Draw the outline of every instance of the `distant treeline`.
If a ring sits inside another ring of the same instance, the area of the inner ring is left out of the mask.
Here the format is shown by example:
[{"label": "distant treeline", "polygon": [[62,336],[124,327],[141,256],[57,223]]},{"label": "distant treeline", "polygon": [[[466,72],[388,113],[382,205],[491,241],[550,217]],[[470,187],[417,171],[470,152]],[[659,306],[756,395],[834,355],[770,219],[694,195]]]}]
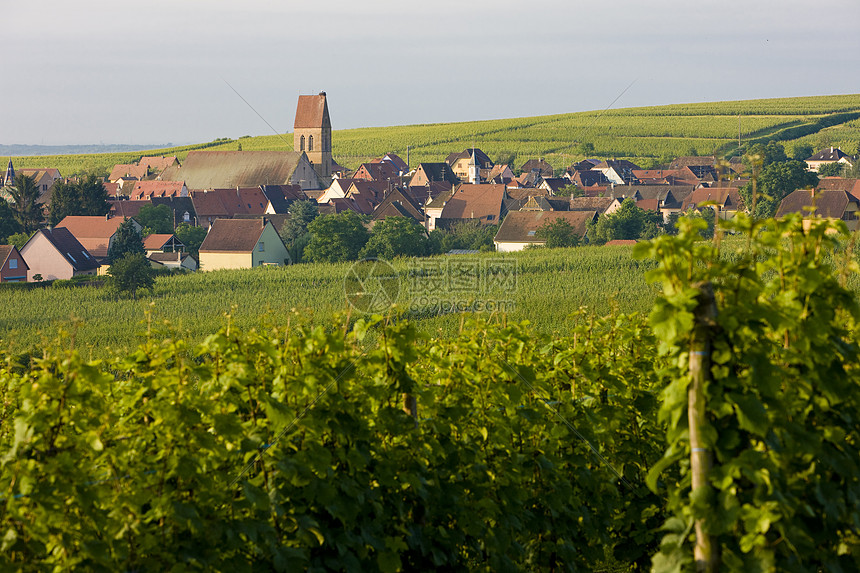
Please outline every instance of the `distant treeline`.
[{"label": "distant treeline", "polygon": [[173,143],[169,142],[165,144],[120,144],[64,145],[6,145],[0,144],[0,157],[5,156],[15,157],[24,156],[68,155],[141,151],[173,147]]}]

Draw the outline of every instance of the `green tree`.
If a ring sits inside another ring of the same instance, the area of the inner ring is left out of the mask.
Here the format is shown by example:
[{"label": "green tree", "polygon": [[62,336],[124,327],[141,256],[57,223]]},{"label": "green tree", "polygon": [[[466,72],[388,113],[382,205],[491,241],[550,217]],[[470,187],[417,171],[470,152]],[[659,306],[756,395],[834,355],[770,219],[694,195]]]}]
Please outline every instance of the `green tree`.
[{"label": "green tree", "polygon": [[174,233],[177,238],[185,245],[186,251],[196,256],[200,246],[208,233],[205,228],[193,226],[188,223],[183,222],[176,226]]},{"label": "green tree", "polygon": [[428,255],[429,245],[429,240],[423,227],[413,219],[399,216],[393,216],[377,221],[373,227],[369,240],[359,254],[360,258],[378,258],[391,259],[399,256],[414,257]]},{"label": "green tree", "polygon": [[74,182],[57,181],[52,188],[49,221],[50,225],[57,225],[64,217],[72,215],[95,216],[102,216],[110,212],[109,197],[101,179],[93,175],[89,175],[84,179]]},{"label": "green tree", "polygon": [[12,199],[10,206],[14,218],[24,232],[31,233],[38,229],[44,220],[43,206],[39,203],[40,193],[33,177],[22,175],[16,177],[14,186],[7,189]]},{"label": "green tree", "polygon": [[490,251],[494,250],[494,238],[499,226],[483,225],[478,220],[467,219],[455,223],[448,229],[436,229],[430,233],[431,253],[443,254],[455,249]]},{"label": "green tree", "polygon": [[143,253],[126,253],[118,259],[114,260],[107,272],[115,289],[119,292],[128,292],[135,300],[138,289],[151,289],[154,285],[154,271],[149,261]]},{"label": "green tree", "polygon": [[149,229],[152,233],[163,234],[173,233],[173,210],[168,206],[163,204],[159,205],[155,205],[150,203],[142,207],[135,218],[143,227]]},{"label": "green tree", "polygon": [[816,186],[819,180],[816,174],[808,171],[805,162],[791,160],[767,164],[754,179],[739,189],[746,205],[755,218],[767,218],[773,216],[783,198],[795,190],[809,188]]},{"label": "green tree", "polygon": [[708,207],[704,207],[699,210],[690,208],[687,212],[682,213],[678,212],[674,212],[669,215],[668,221],[664,228],[665,232],[670,235],[677,235],[679,231],[679,222],[681,218],[703,219],[708,225],[700,230],[700,234],[702,238],[709,239],[713,238],[715,230],[716,216],[715,210]]},{"label": "green tree", "polygon": [[572,198],[584,196],[584,191],[579,187],[573,183],[571,183],[559,189],[556,195],[560,197],[572,197]]},{"label": "green tree", "polygon": [[6,240],[10,244],[15,246],[20,250],[29,240],[33,233],[18,232],[8,236]]},{"label": "green tree", "polygon": [[296,263],[302,262],[304,258],[304,250],[309,243],[311,238],[308,232],[308,225],[319,215],[318,204],[312,200],[293,201],[289,209],[289,217],[280,230],[280,234],[286,245],[292,261]]},{"label": "green tree", "polygon": [[574,247],[579,245],[580,238],[574,231],[573,227],[566,219],[558,218],[553,221],[545,223],[535,231],[535,237],[546,240],[545,246],[549,248],[564,247]]},{"label": "green tree", "polygon": [[351,210],[338,214],[331,214],[321,215],[314,219],[308,226],[308,231],[311,236],[310,240],[304,252],[304,258],[311,262],[336,262],[356,260],[359,253],[369,239],[369,233],[361,216]]},{"label": "green tree", "polygon": [[20,226],[14,217],[13,211],[5,200],[0,199],[0,243],[8,245],[7,238],[19,232]]},{"label": "green tree", "polygon": [[806,144],[799,144],[794,146],[791,158],[795,160],[802,161],[812,156],[814,152],[813,146]]},{"label": "green tree", "polygon": [[760,158],[762,167],[766,167],[774,163],[784,162],[789,160],[785,152],[783,145],[775,141],[770,141],[766,144],[758,143],[751,145],[744,157],[744,162],[748,168],[752,168],[751,159],[756,157]]},{"label": "green tree", "polygon": [[847,165],[842,163],[835,162],[819,166],[818,173],[819,177],[827,177],[831,176],[836,177],[842,177],[846,169]]},{"label": "green tree", "polygon": [[632,198],[627,198],[622,203],[619,209],[608,215],[600,215],[596,223],[589,223],[588,236],[590,242],[596,244],[603,244],[611,240],[629,240],[655,237],[660,231],[663,224],[663,218],[659,212],[647,211],[636,206]]},{"label": "green tree", "polygon": [[112,262],[116,261],[128,254],[144,254],[143,240],[132,219],[127,219],[118,227],[108,252],[108,260]]}]

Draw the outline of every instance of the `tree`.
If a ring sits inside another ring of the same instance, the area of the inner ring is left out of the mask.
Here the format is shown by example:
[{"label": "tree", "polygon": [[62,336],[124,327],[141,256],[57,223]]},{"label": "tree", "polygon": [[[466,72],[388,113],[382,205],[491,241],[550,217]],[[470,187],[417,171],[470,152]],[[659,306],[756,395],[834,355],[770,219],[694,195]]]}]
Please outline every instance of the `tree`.
[{"label": "tree", "polygon": [[847,165],[842,163],[836,162],[826,164],[819,167],[818,172],[819,177],[829,177],[827,176],[841,177],[846,169]]},{"label": "tree", "polygon": [[378,258],[391,259],[398,256],[416,257],[427,255],[429,247],[429,241],[423,227],[413,219],[399,216],[393,216],[381,220],[375,223],[368,242],[359,254],[360,258]]},{"label": "tree", "polygon": [[804,144],[796,145],[793,149],[792,156],[791,158],[795,160],[802,161],[812,156],[814,152],[814,150],[812,146]]},{"label": "tree", "polygon": [[715,229],[716,215],[714,209],[704,206],[701,210],[691,209],[684,213],[674,212],[669,215],[668,221],[664,228],[666,233],[670,235],[677,235],[679,231],[679,219],[686,217],[695,219],[697,218],[705,220],[707,226],[699,231],[700,235],[705,239],[709,239],[713,238]]},{"label": "tree", "polygon": [[50,225],[56,225],[65,217],[70,215],[99,216],[105,215],[110,212],[109,197],[102,181],[94,175],[90,175],[85,179],[74,182],[57,181],[52,188],[49,221]]},{"label": "tree", "polygon": [[759,143],[751,145],[744,157],[744,162],[748,168],[752,168],[752,163],[756,157],[760,158],[762,167],[766,167],[771,164],[775,163],[788,161],[783,145],[775,141],[769,141],[766,145]]},{"label": "tree", "polygon": [[478,220],[467,219],[457,222],[447,229],[436,229],[430,233],[431,252],[438,254],[446,253],[453,249],[461,249],[487,251],[494,250],[494,238],[499,226],[487,225],[482,225]]},{"label": "tree", "polygon": [[13,212],[8,203],[4,200],[0,199],[0,243],[4,244],[8,244],[8,237],[17,233],[20,229],[19,223],[15,220]]},{"label": "tree", "polygon": [[318,204],[312,200],[293,201],[289,209],[290,218],[286,221],[280,230],[280,234],[286,245],[292,261],[296,263],[302,262],[304,255],[304,250],[311,240],[308,231],[308,225],[319,215]]},{"label": "tree", "polygon": [[32,233],[19,232],[11,235],[7,237],[6,241],[10,244],[15,246],[20,250],[29,240],[32,235]]},{"label": "tree", "polygon": [[174,235],[184,244],[188,252],[196,256],[201,245],[207,234],[206,228],[193,226],[188,223],[183,222],[178,225],[174,231]]},{"label": "tree", "polygon": [[579,245],[580,237],[574,231],[573,227],[566,219],[558,218],[553,221],[545,223],[535,231],[535,237],[546,240],[545,246],[549,248],[564,247],[574,247]]},{"label": "tree", "polygon": [[136,228],[132,219],[127,219],[118,227],[108,252],[108,259],[112,262],[117,261],[128,254],[144,254],[144,250],[142,236]]},{"label": "tree", "polygon": [[22,175],[16,177],[14,186],[9,188],[9,193],[12,198],[12,202],[10,206],[14,218],[24,232],[29,233],[36,231],[44,220],[44,215],[42,206],[38,201],[40,193],[33,177]]},{"label": "tree", "polygon": [[112,278],[113,286],[120,292],[128,292],[135,300],[137,291],[142,288],[151,289],[154,285],[154,271],[149,261],[143,253],[127,253],[113,262],[107,272]]},{"label": "tree", "polygon": [[310,262],[336,262],[356,260],[359,253],[369,239],[369,233],[364,225],[363,218],[353,211],[348,211],[338,214],[320,215],[309,224],[308,228],[311,238],[304,252],[304,257]]},{"label": "tree", "polygon": [[151,233],[164,234],[173,233],[173,210],[168,206],[163,204],[159,205],[155,205],[150,203],[142,207],[135,219],[145,228],[149,229]]},{"label": "tree", "polygon": [[808,171],[805,163],[797,160],[791,160],[767,164],[755,178],[738,190],[744,200],[745,204],[755,218],[767,218],[773,216],[783,198],[797,189],[811,188],[818,184],[818,178],[816,174]]},{"label": "tree", "polygon": [[600,215],[597,222],[589,224],[588,235],[590,242],[601,245],[610,240],[627,240],[643,238],[650,238],[658,234],[663,223],[662,214],[638,208],[630,197],[622,202],[620,209],[609,215]]}]

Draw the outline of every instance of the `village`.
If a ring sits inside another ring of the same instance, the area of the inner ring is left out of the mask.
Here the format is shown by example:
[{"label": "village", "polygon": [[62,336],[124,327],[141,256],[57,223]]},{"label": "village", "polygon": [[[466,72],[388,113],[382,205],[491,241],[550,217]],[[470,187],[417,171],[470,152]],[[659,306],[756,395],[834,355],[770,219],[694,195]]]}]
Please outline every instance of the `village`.
[{"label": "village", "polygon": [[[750,210],[741,190],[750,183],[750,168],[739,156],[725,162],[714,156],[679,157],[661,169],[642,169],[630,160],[588,158],[568,166],[554,166],[538,157],[519,165],[497,164],[477,146],[453,152],[438,162],[421,162],[413,166],[393,152],[349,170],[338,164],[333,155],[331,121],[325,92],[315,95],[299,96],[294,125],[293,151],[191,151],[181,164],[176,157],[144,156],[136,163],[116,165],[101,182],[107,197],[103,215],[68,214],[51,225],[44,216],[37,228],[27,229],[26,243],[0,245],[0,282],[37,282],[107,273],[116,236],[124,224],[143,236],[143,248],[152,268],[209,271],[295,263],[284,229],[297,203],[312,203],[319,215],[357,214],[368,229],[393,216],[410,221],[425,234],[448,230],[464,222],[492,230],[492,249],[505,253],[548,243],[543,229],[560,224],[581,243],[590,241],[589,227],[619,211],[626,202],[647,213],[661,225],[684,213],[706,210],[719,220]],[[775,216],[793,213],[845,221],[850,231],[856,230],[860,205],[860,179],[835,176],[814,177],[815,184],[800,186],[781,198]],[[57,169],[16,169],[10,158],[2,183],[4,198],[13,202],[16,183],[27,177],[38,192],[37,209],[56,214],[57,183],[71,184]],[[831,166],[853,168],[859,161],[836,148],[827,148],[805,159],[808,173],[833,173]],[[168,227],[154,230],[140,223],[141,214],[154,206],[170,214]],[[184,244],[178,229],[198,229],[199,244]],[[639,237],[604,238],[600,243],[635,242]]]}]

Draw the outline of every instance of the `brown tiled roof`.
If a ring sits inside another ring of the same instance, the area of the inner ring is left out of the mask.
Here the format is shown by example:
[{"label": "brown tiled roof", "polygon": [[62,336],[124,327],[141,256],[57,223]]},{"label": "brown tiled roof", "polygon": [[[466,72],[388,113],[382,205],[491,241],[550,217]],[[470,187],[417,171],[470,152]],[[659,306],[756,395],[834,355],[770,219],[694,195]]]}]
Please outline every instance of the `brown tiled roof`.
[{"label": "brown tiled roof", "polygon": [[151,251],[161,250],[163,247],[174,235],[170,233],[166,234],[151,234],[143,239],[144,250]]},{"label": "brown tiled roof", "polygon": [[542,159],[531,159],[525,162],[521,168],[522,173],[526,173],[536,169],[544,176],[551,177],[553,176],[553,167],[549,163]]},{"label": "brown tiled roof", "polygon": [[531,197],[536,196],[545,196],[549,195],[549,190],[538,188],[519,188],[515,189],[507,189],[507,194],[511,199],[520,200],[526,200]]},{"label": "brown tiled roof", "polygon": [[109,181],[115,181],[122,178],[130,178],[142,179],[148,175],[148,169],[144,164],[143,166],[135,164],[116,164],[112,170],[108,178]]},{"label": "brown tiled roof", "polygon": [[54,229],[65,228],[70,232],[90,254],[97,258],[107,257],[110,240],[125,219],[118,217],[90,216],[66,216]]},{"label": "brown tiled roof", "polygon": [[218,219],[213,222],[209,232],[200,247],[198,252],[237,252],[241,253],[250,252],[256,247],[264,228],[263,218],[259,219]]},{"label": "brown tiled roof", "polygon": [[602,214],[616,201],[613,197],[592,197],[584,196],[582,197],[571,198],[569,201],[569,210],[574,211],[596,211]]},{"label": "brown tiled roof", "polygon": [[709,188],[700,188],[693,191],[687,198],[683,200],[682,210],[686,210],[692,208],[696,208],[703,203],[708,202],[714,202],[723,209],[733,211],[743,209],[743,201],[737,188],[733,187],[713,187]]},{"label": "brown tiled roof", "polygon": [[856,197],[860,198],[860,179],[853,179],[837,177],[827,177],[820,179],[817,188],[819,190],[844,190],[850,193]]},{"label": "brown tiled roof", "polygon": [[326,94],[323,92],[318,95],[299,95],[294,124],[294,128],[313,128],[317,127],[330,126],[326,98]]},{"label": "brown tiled roof", "polygon": [[[53,229],[42,229],[36,232],[41,233],[72,266],[77,271],[86,271],[98,268],[100,265],[91,253],[83,246],[67,228],[57,227]],[[33,241],[37,235],[33,235],[28,242]]]},{"label": "brown tiled roof", "polygon": [[545,224],[560,219],[566,220],[573,227],[574,233],[583,238],[586,233],[587,223],[597,216],[597,211],[512,211],[506,216],[495,237],[495,242],[521,242],[542,243],[546,240],[535,237],[536,231]]},{"label": "brown tiled roof", "polygon": [[179,162],[175,156],[168,157],[160,156],[144,156],[139,160],[138,165],[145,165],[150,167],[154,172],[160,172],[169,167]]},{"label": "brown tiled roof", "polygon": [[816,191],[800,189],[793,192],[783,199],[776,213],[776,217],[781,217],[789,213],[801,213],[807,218],[810,213],[804,208],[815,206],[814,216],[828,218],[841,218],[850,203],[860,204],[860,200],[844,190],[826,190]]},{"label": "brown tiled roof", "polygon": [[142,206],[154,204],[148,200],[139,200],[135,201],[127,200],[111,200],[109,203],[111,207],[111,216],[120,219],[137,217]]},{"label": "brown tiled roof", "polygon": [[503,214],[503,202],[506,192],[505,186],[501,184],[461,184],[456,188],[454,193],[448,200],[441,213],[441,218],[452,219],[478,219],[496,225]]},{"label": "brown tiled roof", "polygon": [[184,181],[172,181],[150,180],[148,181],[136,181],[130,195],[130,199],[135,200],[147,200],[153,197],[180,197],[184,185]]},{"label": "brown tiled roof", "polygon": [[303,154],[296,152],[269,151],[190,151],[184,164],[171,166],[162,173],[161,179],[167,181],[185,181],[189,190],[218,189],[259,186],[269,184],[288,184]]}]

